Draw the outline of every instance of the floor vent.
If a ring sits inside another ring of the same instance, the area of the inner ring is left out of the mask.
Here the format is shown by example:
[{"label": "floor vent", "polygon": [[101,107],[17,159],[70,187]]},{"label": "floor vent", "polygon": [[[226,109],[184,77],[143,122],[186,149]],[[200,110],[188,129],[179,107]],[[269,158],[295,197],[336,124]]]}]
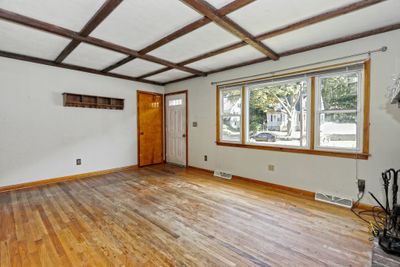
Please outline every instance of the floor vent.
[{"label": "floor vent", "polygon": [[331,195],[321,193],[317,192],[315,195],[315,200],[332,204],[348,208],[351,208],[352,206],[352,200]]},{"label": "floor vent", "polygon": [[230,173],[217,170],[214,171],[214,176],[215,176],[226,179],[232,179],[232,174]]}]

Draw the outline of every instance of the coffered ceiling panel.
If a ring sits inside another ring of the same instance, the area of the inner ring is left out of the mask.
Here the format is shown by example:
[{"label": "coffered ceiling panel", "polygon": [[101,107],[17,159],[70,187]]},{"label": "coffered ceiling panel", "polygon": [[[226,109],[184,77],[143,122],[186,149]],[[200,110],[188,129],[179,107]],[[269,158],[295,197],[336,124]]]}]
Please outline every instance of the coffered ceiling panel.
[{"label": "coffered ceiling panel", "polygon": [[122,54],[109,50],[90,45],[86,44],[81,44],[63,61],[66,63],[87,67],[99,70],[101,70],[110,65],[126,57],[126,55]]},{"label": "coffered ceiling panel", "polygon": [[205,72],[220,68],[226,66],[248,61],[259,58],[263,58],[266,56],[257,50],[250,46],[246,46],[241,48],[237,49],[212,57],[199,61],[193,63],[187,66],[193,68],[198,69]]},{"label": "coffered ceiling panel", "polygon": [[142,75],[162,68],[166,66],[139,59],[135,59],[125,64],[120,67],[113,70],[112,72],[125,75],[137,77]]},{"label": "coffered ceiling panel", "polygon": [[4,9],[26,16],[30,17],[63,27],[75,31],[80,31],[82,28],[90,19],[102,5],[106,1],[102,0],[0,0],[0,8]]},{"label": "coffered ceiling panel", "polygon": [[175,62],[179,62],[198,55],[230,44],[238,41],[239,39],[230,33],[220,28],[217,24],[211,23],[205,26],[200,28],[161,47],[149,53],[152,55],[163,58]]},{"label": "coffered ceiling panel", "polygon": [[15,53],[51,60],[54,60],[57,56],[71,40],[54,35],[30,28],[0,20],[0,50]]},{"label": "coffered ceiling panel", "polygon": [[216,8],[219,9],[224,6],[234,1],[235,0],[206,0],[207,2]]},{"label": "coffered ceiling panel", "polygon": [[379,4],[323,22],[306,27],[302,29],[278,36],[264,41],[264,43],[279,53],[293,49],[349,35],[381,27],[400,22],[399,9],[400,11],[400,1],[396,0],[389,0]]},{"label": "coffered ceiling panel", "polygon": [[169,81],[186,77],[191,76],[192,74],[177,70],[170,70],[153,76],[151,76],[146,79],[163,83]]},{"label": "coffered ceiling panel", "polygon": [[139,50],[189,23],[201,18],[199,14],[177,0],[148,0],[144,1],[138,0],[128,0],[121,3],[95,31],[90,35],[92,36],[119,44],[134,49]]},{"label": "coffered ceiling panel", "polygon": [[325,12],[336,8],[356,2],[357,0],[337,0],[333,1],[319,0],[282,0],[278,1],[274,0],[263,0],[261,1],[256,1],[228,15],[233,20],[254,35],[258,35],[305,19]]}]

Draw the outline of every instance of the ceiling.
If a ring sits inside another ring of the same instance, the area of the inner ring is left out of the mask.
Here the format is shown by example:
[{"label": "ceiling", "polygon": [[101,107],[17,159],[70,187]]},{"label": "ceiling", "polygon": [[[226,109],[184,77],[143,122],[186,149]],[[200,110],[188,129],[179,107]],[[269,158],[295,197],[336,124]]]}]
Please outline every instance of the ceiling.
[{"label": "ceiling", "polygon": [[392,30],[400,29],[400,0],[337,0],[333,1],[319,0],[235,0],[84,0],[0,0],[0,56],[83,71],[125,79],[158,84],[164,84],[268,60],[279,60],[280,57]]}]

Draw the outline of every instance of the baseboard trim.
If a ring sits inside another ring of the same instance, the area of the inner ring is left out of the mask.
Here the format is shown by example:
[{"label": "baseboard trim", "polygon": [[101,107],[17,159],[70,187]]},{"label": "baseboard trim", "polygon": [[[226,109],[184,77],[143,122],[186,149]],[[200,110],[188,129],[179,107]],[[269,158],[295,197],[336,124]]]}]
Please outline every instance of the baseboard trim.
[{"label": "baseboard trim", "polygon": [[[233,175],[233,179],[245,181],[262,185],[269,187],[269,188],[285,192],[290,194],[313,200],[315,201],[315,192],[313,192],[301,189],[286,186],[272,183],[253,179],[250,178]],[[373,205],[363,203],[359,203],[357,207],[357,209],[367,210],[371,210],[373,207]],[[188,168],[193,169],[198,171],[202,171],[211,174],[215,173],[211,170],[206,169],[192,166],[188,166]]]},{"label": "baseboard trim", "polygon": [[202,168],[191,166],[190,165],[186,168],[195,170],[205,172],[213,174],[214,172],[214,171]]},{"label": "baseboard trim", "polygon": [[355,210],[373,210],[374,206],[375,207],[375,211],[385,211],[379,207],[377,209],[376,206],[368,204],[363,203],[359,203],[357,206],[356,208],[355,206]]},{"label": "baseboard trim", "polygon": [[[285,186],[268,182],[264,181],[257,180],[245,177],[234,175],[233,174],[232,179],[236,180],[240,180],[249,182],[263,185],[272,188],[276,190],[284,191],[287,193],[289,193],[301,196],[312,199],[314,199],[316,193],[296,188]],[[196,167],[190,166],[189,167],[189,168],[213,174],[214,172],[211,170]]]},{"label": "baseboard trim", "polygon": [[117,172],[130,170],[139,168],[136,166],[138,165],[132,165],[130,166],[122,167],[103,170],[91,172],[72,175],[49,179],[30,182],[19,184],[0,187],[0,193],[3,192],[18,190],[31,187],[45,185],[55,183],[72,180],[86,178],[101,175],[113,173]]},{"label": "baseboard trim", "polygon": [[306,198],[313,199],[315,198],[315,192],[313,192],[301,189],[286,186],[272,183],[253,179],[234,175],[233,178],[234,179],[251,182],[254,183],[259,184],[275,189],[275,190],[284,191],[288,193],[298,195]]}]

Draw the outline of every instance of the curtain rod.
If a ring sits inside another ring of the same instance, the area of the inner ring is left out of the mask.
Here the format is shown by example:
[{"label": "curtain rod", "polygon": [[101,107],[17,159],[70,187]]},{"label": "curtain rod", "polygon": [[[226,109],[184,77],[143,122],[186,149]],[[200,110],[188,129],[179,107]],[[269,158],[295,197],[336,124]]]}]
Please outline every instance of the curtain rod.
[{"label": "curtain rod", "polygon": [[245,76],[240,77],[226,80],[216,81],[211,82],[211,85],[214,85],[229,82],[235,82],[233,81],[240,82],[244,82],[239,80],[245,79],[252,78],[260,76],[273,74],[277,73],[291,70],[310,66],[317,65],[330,62],[349,58],[363,55],[368,54],[369,56],[373,53],[384,52],[388,50],[387,46],[384,46],[378,49],[372,50],[365,52],[358,53],[346,56],[330,59],[312,63],[302,65],[283,69],[253,75]]}]

